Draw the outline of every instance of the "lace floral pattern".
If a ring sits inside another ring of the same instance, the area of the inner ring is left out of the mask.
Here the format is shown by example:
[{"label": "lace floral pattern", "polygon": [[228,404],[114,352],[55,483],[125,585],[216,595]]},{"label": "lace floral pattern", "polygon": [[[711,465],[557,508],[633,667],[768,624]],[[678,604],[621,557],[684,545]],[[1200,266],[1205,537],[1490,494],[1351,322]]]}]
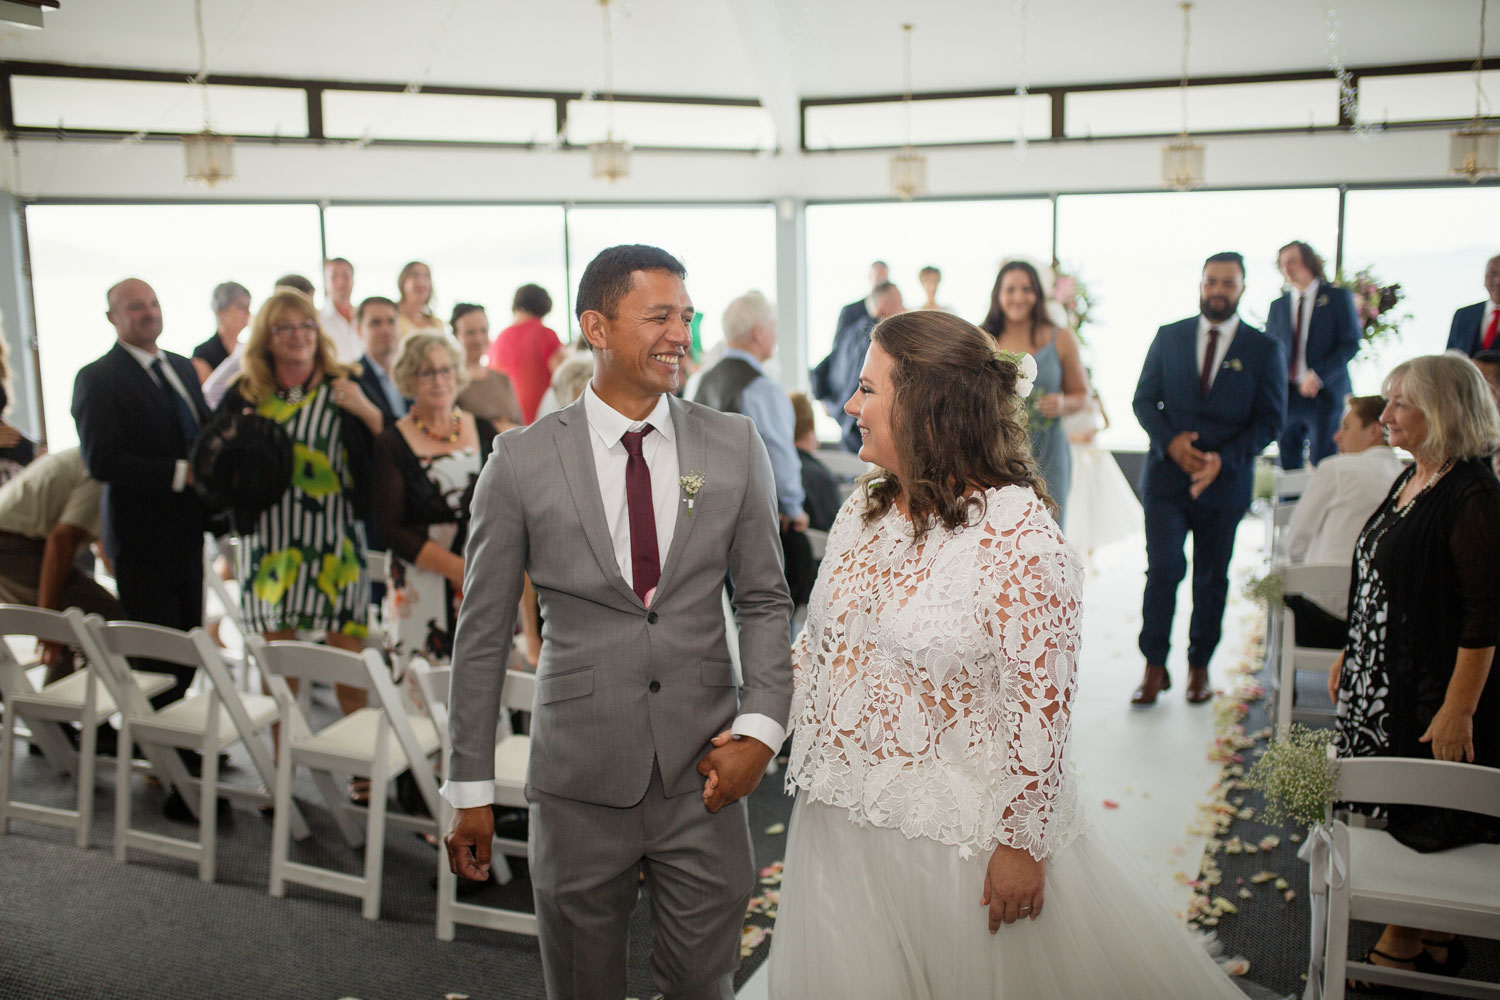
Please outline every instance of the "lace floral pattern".
[{"label": "lace floral pattern", "polygon": [[1066,846],[1082,827],[1071,766],[1066,751],[1079,641],[1082,577],[1079,559],[1030,488],[991,489],[969,523],[951,532],[937,524],[918,544],[908,522],[894,509],[870,527],[862,522],[863,498],[858,492],[845,504],[830,532],[823,568],[810,600],[807,623],[794,649],[793,745],[785,783],[822,802],[847,808],[857,821],[957,846],[965,859],[1004,843],[1042,859]]}]

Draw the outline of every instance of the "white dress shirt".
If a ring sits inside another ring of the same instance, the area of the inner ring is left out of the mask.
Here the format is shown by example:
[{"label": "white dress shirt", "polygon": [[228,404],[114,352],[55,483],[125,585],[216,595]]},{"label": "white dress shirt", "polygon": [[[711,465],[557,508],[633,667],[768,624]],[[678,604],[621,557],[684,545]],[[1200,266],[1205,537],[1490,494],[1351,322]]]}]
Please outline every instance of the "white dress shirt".
[{"label": "white dress shirt", "polygon": [[[654,431],[642,439],[642,452],[651,477],[653,510],[657,528],[658,560],[664,564],[674,535],[679,503],[684,503],[679,482],[680,467],[670,406],[664,394],[644,421],[633,421],[598,397],[591,382],[584,389],[583,402],[608,533],[621,575],[633,588],[633,576],[626,483],[627,453],[621,439],[623,434],[650,425]],[[776,751],[785,740],[785,728],[769,717],[758,713],[742,713],[735,718],[731,731],[734,737],[751,736]],[[482,781],[447,781],[441,791],[455,808],[468,808],[493,803],[493,783]]]},{"label": "white dress shirt", "polygon": [[[150,379],[156,384],[160,384],[153,367],[159,359],[162,363],[161,368],[169,385],[187,404],[189,412],[197,419],[197,411],[192,398],[171,365],[159,350],[148,351],[126,343],[122,340],[120,344],[143,368]],[[172,492],[180,492],[185,488],[189,465],[187,459],[178,459],[175,465],[172,487]],[[193,442],[188,442],[190,449]]]},{"label": "white dress shirt", "polygon": [[[1378,445],[1357,453],[1331,455],[1319,463],[1306,489],[1295,506],[1289,528],[1289,555],[1292,563],[1335,563],[1351,566],[1358,537],[1369,518],[1384,500],[1393,482],[1404,466],[1390,446]],[[1306,595],[1325,609],[1340,618],[1348,617],[1347,591],[1336,593]]]},{"label": "white dress shirt", "polygon": [[329,336],[334,345],[337,360],[344,364],[351,364],[358,361],[364,353],[364,345],[353,322],[344,318],[331,301],[326,303],[319,315],[319,321],[323,331]]},{"label": "white dress shirt", "polygon": [[1288,289],[1288,324],[1294,322],[1298,318],[1297,314],[1299,299],[1301,304],[1300,327],[1299,335],[1294,339],[1297,349],[1295,358],[1291,359],[1290,375],[1293,380],[1299,380],[1307,370],[1306,358],[1307,344],[1311,315],[1316,304],[1316,296],[1321,284],[1315,280],[1299,292],[1295,287]]},{"label": "white dress shirt", "polygon": [[1211,388],[1222,365],[1237,330],[1239,321],[1236,314],[1221,322],[1210,322],[1207,318],[1200,315],[1196,343],[1195,357],[1197,366],[1196,371],[1202,372],[1209,341],[1208,333],[1211,328],[1217,328],[1219,333],[1213,367],[1209,377],[1209,387]]}]

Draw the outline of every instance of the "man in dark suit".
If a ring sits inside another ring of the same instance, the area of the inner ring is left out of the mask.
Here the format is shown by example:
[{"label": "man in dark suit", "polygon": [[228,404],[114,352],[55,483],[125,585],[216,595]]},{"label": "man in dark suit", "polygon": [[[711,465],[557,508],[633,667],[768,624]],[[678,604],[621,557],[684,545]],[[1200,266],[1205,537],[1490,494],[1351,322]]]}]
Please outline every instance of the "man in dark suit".
[{"label": "man in dark suit", "polygon": [[356,311],[356,325],[365,350],[359,361],[361,370],[356,380],[362,390],[381,412],[384,426],[389,427],[408,412],[412,401],[399,393],[391,375],[391,370],[399,353],[400,337],[397,319],[397,308],[393,300],[375,295],[363,300]]},{"label": "man in dark suit", "polygon": [[1178,586],[1187,569],[1183,543],[1190,532],[1193,537],[1192,613],[1189,632],[1187,701],[1197,704],[1211,699],[1206,668],[1220,638],[1235,531],[1251,500],[1254,458],[1279,433],[1285,413],[1288,387],[1285,358],[1276,340],[1238,320],[1237,307],[1244,290],[1243,258],[1237,253],[1218,253],[1205,261],[1200,289],[1200,315],[1159,328],[1147,355],[1133,401],[1134,412],[1151,439],[1141,480],[1148,562],[1139,647],[1147,663],[1142,685],[1132,694],[1132,704],[1149,705],[1171,684],[1166,665]]},{"label": "man in dark suit", "polygon": [[1487,300],[1460,308],[1454,314],[1447,343],[1447,350],[1460,352],[1471,357],[1482,352],[1500,348],[1500,255],[1496,255],[1487,262],[1483,284],[1488,294]]},{"label": "man in dark suit", "polygon": [[[870,313],[870,298],[866,297],[849,304],[841,309],[835,328],[835,335],[862,316]],[[872,290],[876,287],[889,281],[889,266],[883,261],[878,260],[871,263],[869,274],[869,282]]]},{"label": "man in dark suit", "polygon": [[[187,358],[157,349],[156,342],[162,330],[162,315],[154,290],[144,281],[128,278],[109,289],[107,318],[116,330],[117,342],[104,356],[78,371],[71,405],[88,474],[103,484],[102,519],[106,554],[112,562],[120,600],[127,618],[186,630],[202,624],[204,510],[193,490],[187,457],[198,430],[208,413],[194,368]],[[153,663],[150,668],[175,675],[175,686],[153,700],[158,707],[182,697],[192,679],[194,669]]]},{"label": "man in dark suit", "polygon": [[1361,339],[1361,328],[1351,293],[1326,281],[1323,259],[1306,242],[1294,241],[1279,249],[1278,264],[1289,290],[1270,304],[1266,333],[1278,342],[1287,361],[1288,402],[1285,422],[1279,441],[1280,463],[1284,469],[1300,469],[1304,463],[1304,447],[1313,466],[1337,451],[1332,437],[1341,419],[1345,399],[1352,391],[1346,364],[1357,354]]},{"label": "man in dark suit", "polygon": [[872,291],[868,308],[864,308],[849,324],[839,329],[829,354],[810,373],[812,394],[843,427],[842,448],[856,454],[862,445],[855,419],[842,409],[857,387],[859,375],[870,341],[870,332],[880,320],[905,311],[901,293],[893,283],[883,282]]}]

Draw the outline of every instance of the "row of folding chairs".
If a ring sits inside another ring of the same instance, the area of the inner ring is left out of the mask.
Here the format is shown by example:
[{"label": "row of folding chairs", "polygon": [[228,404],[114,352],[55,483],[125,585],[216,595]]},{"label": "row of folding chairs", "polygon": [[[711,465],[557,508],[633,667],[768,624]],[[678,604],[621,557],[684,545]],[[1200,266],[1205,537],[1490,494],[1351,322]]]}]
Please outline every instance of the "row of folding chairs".
[{"label": "row of folding chairs", "polygon": [[[0,835],[17,820],[70,828],[79,847],[90,845],[94,806],[97,726],[115,715],[119,720],[119,744],[115,759],[114,857],[124,863],[131,851],[144,851],[195,862],[200,880],[214,880],[219,796],[274,806],[269,892],[280,898],[290,882],[357,897],[368,920],[379,916],[386,827],[437,833],[445,830],[452,812],[437,791],[448,755],[446,710],[449,673],[417,658],[410,663],[413,686],[399,690],[379,650],[368,648],[357,654],[305,642],[265,642],[254,634],[246,637],[246,662],[253,661],[272,695],[244,692],[225,663],[225,656],[201,627],[187,632],[132,622],[108,622],[75,609],[62,612],[0,604],[0,671],[5,713],[0,728]],[[290,844],[311,834],[292,792],[297,769],[306,767],[343,840],[353,849],[363,848],[363,872],[355,876],[291,859]],[[508,674],[496,753],[496,802],[521,808],[530,741],[510,730],[510,711],[531,709],[535,678],[513,670]],[[131,824],[132,776],[147,770],[178,791],[199,822],[196,841],[137,830]],[[23,722],[53,768],[77,779],[77,805],[72,810],[14,800],[15,750]],[[457,902],[445,855],[439,851],[438,936],[450,941],[458,922],[534,935],[535,916]],[[34,670],[17,656],[15,640],[35,638],[77,648],[86,665],[53,684],[33,684]],[[322,726],[315,721],[311,700],[313,684],[358,688],[366,693],[367,706]],[[156,710],[149,700],[172,686],[172,676],[131,669],[134,657],[197,668],[199,682],[187,697]],[[218,756],[242,742],[264,786],[258,792],[219,781]],[[411,816],[386,810],[391,785],[408,770],[429,815]],[[503,883],[511,877],[504,855],[525,857],[525,842],[496,840],[494,876]],[[352,804],[336,776],[367,778],[372,786],[368,806]],[[201,757],[201,776],[190,775],[177,750],[196,750]],[[262,734],[277,722],[281,725],[275,760]],[[63,730],[68,724],[79,727],[76,749]],[[147,760],[132,763],[135,746]]]}]

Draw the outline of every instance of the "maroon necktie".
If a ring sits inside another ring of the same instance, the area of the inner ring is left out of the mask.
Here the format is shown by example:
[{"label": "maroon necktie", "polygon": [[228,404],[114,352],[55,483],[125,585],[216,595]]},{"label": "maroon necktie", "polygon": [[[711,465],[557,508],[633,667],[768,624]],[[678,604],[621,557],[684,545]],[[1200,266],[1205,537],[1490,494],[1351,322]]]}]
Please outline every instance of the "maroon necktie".
[{"label": "maroon necktie", "polygon": [[1217,350],[1217,343],[1220,331],[1217,327],[1211,327],[1208,332],[1208,341],[1200,375],[1200,394],[1206,397],[1211,384]]},{"label": "maroon necktie", "polygon": [[1295,303],[1293,319],[1292,342],[1292,348],[1288,363],[1289,381],[1296,383],[1298,379],[1298,358],[1301,352],[1302,337],[1301,326],[1302,303],[1302,292],[1294,291],[1293,295]]},{"label": "maroon necktie", "polygon": [[632,564],[632,587],[644,603],[659,581],[660,571],[657,538],[649,467],[642,453],[642,441],[654,428],[648,424],[641,430],[624,433],[621,440],[628,454],[626,469],[626,484]]},{"label": "maroon necktie", "polygon": [[1490,321],[1481,341],[1481,350],[1486,351],[1491,350],[1497,339],[1497,333],[1500,333],[1500,308],[1491,313]]}]

